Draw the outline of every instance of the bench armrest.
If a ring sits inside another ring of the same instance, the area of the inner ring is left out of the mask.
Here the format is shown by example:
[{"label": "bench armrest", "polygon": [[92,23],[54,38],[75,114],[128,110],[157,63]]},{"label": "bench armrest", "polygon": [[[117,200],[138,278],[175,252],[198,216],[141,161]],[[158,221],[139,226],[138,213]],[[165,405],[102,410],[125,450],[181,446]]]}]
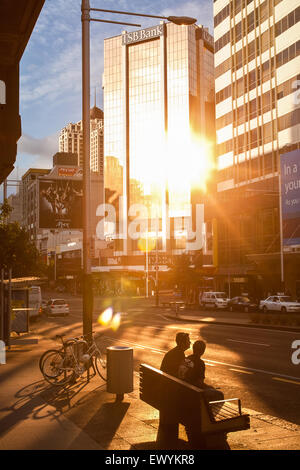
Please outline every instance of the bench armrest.
[{"label": "bench armrest", "polygon": [[237,397],[232,399],[220,400],[216,401],[212,401],[208,403],[209,410],[214,420],[217,421],[231,418],[242,415],[241,405],[241,401]]}]

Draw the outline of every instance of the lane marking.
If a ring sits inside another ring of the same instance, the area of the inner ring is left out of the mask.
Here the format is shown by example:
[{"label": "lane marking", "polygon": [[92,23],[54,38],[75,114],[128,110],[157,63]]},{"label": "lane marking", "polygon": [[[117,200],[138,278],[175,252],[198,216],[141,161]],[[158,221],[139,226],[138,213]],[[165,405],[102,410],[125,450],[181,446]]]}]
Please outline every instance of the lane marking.
[{"label": "lane marking", "polygon": [[[251,327],[251,330],[255,331],[256,330],[262,332],[262,330],[269,332],[276,333],[283,333],[291,335],[295,335],[295,331],[290,331],[275,329],[277,330],[266,328],[261,328],[253,326],[250,324],[241,325],[237,324],[232,325],[232,324],[229,325],[224,323],[218,322],[218,318],[214,318],[214,322],[201,322],[202,318],[200,317],[197,321],[197,325],[201,328],[205,323],[209,326],[211,326],[229,328],[232,330],[233,326],[236,328],[243,329]],[[191,324],[191,320],[187,319],[183,317],[179,317],[180,321],[184,321],[183,325],[186,324]],[[160,316],[166,320],[166,321],[170,321],[170,317],[166,317],[162,314],[158,315]],[[176,317],[172,319],[176,320]],[[193,322],[195,323],[195,319]]]},{"label": "lane marking", "polygon": [[[279,374],[275,372],[257,369],[251,368],[247,368],[243,366],[238,366],[234,364],[230,364],[212,360],[204,359],[204,362],[208,365],[222,365],[230,367],[239,367],[241,372],[241,370],[253,372],[257,372],[269,375],[276,376],[287,379],[288,380],[299,380],[298,377],[291,376],[283,374]],[[135,343],[131,341],[122,340],[118,340],[121,343],[132,346],[139,346],[144,349],[147,349],[159,352],[164,354],[168,351],[157,348],[153,348],[152,346],[146,346]],[[113,342],[117,340],[115,338],[110,338],[106,336],[104,336],[108,341]],[[300,382],[296,382],[297,384]]]},{"label": "lane marking", "polygon": [[298,381],[289,380],[278,377],[272,377],[273,380],[275,380],[284,382],[296,384],[296,385],[300,385],[300,381],[296,382]]},{"label": "lane marking", "polygon": [[[181,331],[181,329],[177,326],[167,326],[167,329],[175,329]],[[185,331],[195,332],[195,328],[184,328],[184,332]]]},{"label": "lane marking", "polygon": [[[279,374],[274,372],[258,369],[252,368],[247,368],[243,366],[237,366],[244,370],[250,370],[248,371],[258,372],[270,375],[276,376],[276,375],[281,377],[293,380],[293,379],[298,380],[298,377],[291,376],[283,374]],[[206,359],[206,361],[213,362],[211,363],[227,366],[231,367],[234,365],[217,361],[210,360]]]},{"label": "lane marking", "polygon": [[227,341],[235,342],[240,343],[249,344],[263,346],[269,347],[270,346],[269,344],[261,343],[250,342],[238,340],[231,339],[227,339]]},{"label": "lane marking", "polygon": [[229,370],[238,372],[248,374],[253,375],[253,372],[248,371],[239,369],[231,368],[229,368]]}]

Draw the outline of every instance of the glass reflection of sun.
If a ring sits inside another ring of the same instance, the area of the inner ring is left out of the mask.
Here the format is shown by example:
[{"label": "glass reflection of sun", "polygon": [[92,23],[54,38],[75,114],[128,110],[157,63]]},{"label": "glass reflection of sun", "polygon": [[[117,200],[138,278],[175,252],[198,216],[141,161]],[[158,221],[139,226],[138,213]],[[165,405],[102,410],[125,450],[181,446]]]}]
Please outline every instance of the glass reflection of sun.
[{"label": "glass reflection of sun", "polygon": [[207,140],[190,135],[185,139],[178,137],[168,138],[168,165],[167,178],[169,189],[175,193],[188,192],[197,188],[206,191],[206,185],[210,177],[210,174],[213,168],[213,157],[212,146]]},{"label": "glass reflection of sun", "polygon": [[[180,200],[181,195],[185,194],[185,200],[192,189],[199,189],[206,190],[206,186],[213,168],[213,155],[212,144],[203,138],[192,135],[190,129],[183,133],[182,129],[177,132],[173,131],[168,136],[167,143],[163,143],[163,139],[157,139],[158,132],[157,125],[153,123],[154,129],[148,129],[149,133],[146,139],[142,132],[135,136],[134,148],[135,154],[143,157],[131,159],[130,168],[131,177],[140,181],[143,184],[144,194],[159,195],[167,182],[169,191],[175,196],[176,200]],[[190,201],[184,200],[185,203]],[[152,136],[151,140],[148,136]]]}]

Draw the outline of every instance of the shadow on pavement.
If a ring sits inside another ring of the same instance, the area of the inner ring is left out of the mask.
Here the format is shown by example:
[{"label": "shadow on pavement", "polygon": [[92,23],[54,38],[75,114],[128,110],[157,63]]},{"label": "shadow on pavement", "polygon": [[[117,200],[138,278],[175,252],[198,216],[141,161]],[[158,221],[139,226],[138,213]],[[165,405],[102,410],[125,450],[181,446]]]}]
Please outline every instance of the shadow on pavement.
[{"label": "shadow on pavement", "polygon": [[0,421],[0,436],[5,435],[8,431],[19,423],[30,417],[34,419],[42,419],[51,416],[55,419],[61,414],[56,409],[50,410],[49,407],[46,411],[48,405],[42,400],[42,395],[47,387],[47,384],[43,381],[37,381],[19,390],[16,395],[18,399],[12,406],[0,409],[0,412],[11,412]]},{"label": "shadow on pavement", "polygon": [[130,450],[187,450],[191,450],[190,446],[189,446],[188,442],[180,439],[179,438],[177,444],[168,446],[162,446],[158,441],[146,442],[139,443],[131,446]]},{"label": "shadow on pavement", "polygon": [[128,411],[131,403],[119,402],[101,403],[101,391],[99,394],[99,400],[97,400],[97,393],[92,393],[90,399],[84,401],[84,411],[78,406],[65,415],[70,419],[79,427],[97,442],[99,443],[102,449],[108,449]]}]

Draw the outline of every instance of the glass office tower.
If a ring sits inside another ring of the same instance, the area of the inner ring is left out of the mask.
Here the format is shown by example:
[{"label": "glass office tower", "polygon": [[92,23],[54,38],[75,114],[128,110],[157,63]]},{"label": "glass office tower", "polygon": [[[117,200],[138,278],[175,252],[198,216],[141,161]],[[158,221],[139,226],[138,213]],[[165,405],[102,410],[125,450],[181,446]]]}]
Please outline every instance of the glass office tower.
[{"label": "glass office tower", "polygon": [[[130,240],[130,245],[124,241],[132,218],[137,214],[137,205],[142,205],[145,215],[158,223],[148,225],[148,233],[154,230],[161,240],[160,249],[177,251],[185,247],[184,241],[175,240],[168,242],[167,218],[175,220],[186,215],[191,215],[191,195],[194,187],[204,187],[212,162],[211,149],[214,137],[214,82],[213,39],[206,29],[200,26],[179,26],[163,22],[156,26],[106,39],[104,47],[104,76],[103,80],[105,125],[104,142],[105,168],[105,184],[109,198],[118,202],[117,240],[114,250],[122,253],[138,251],[138,240]],[[123,183],[120,189],[120,173]],[[116,170],[116,178],[111,174]]]}]

